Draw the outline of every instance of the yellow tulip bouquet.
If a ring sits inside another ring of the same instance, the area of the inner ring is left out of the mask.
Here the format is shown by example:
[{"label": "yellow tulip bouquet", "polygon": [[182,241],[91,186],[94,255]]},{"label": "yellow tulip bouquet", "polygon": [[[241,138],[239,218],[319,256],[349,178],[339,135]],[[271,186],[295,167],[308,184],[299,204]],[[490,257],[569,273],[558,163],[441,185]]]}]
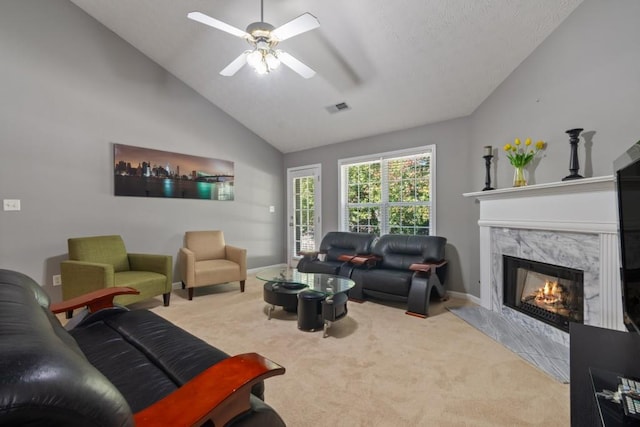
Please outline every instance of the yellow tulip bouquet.
[{"label": "yellow tulip bouquet", "polygon": [[545,147],[545,141],[540,140],[531,148],[532,142],[530,138],[526,139],[523,147],[519,138],[515,138],[513,146],[512,144],[506,144],[504,147],[507,157],[515,168],[514,183],[515,187],[527,186],[527,179],[524,171],[524,167],[531,162],[537,153]]},{"label": "yellow tulip bouquet", "polygon": [[514,144],[506,144],[503,150],[507,153],[507,157],[512,165],[517,168],[521,168],[527,165],[535,156],[539,151],[545,148],[545,142],[541,140],[537,141],[533,147],[531,147],[533,141],[529,138],[526,139],[523,148],[519,138],[515,138]]}]

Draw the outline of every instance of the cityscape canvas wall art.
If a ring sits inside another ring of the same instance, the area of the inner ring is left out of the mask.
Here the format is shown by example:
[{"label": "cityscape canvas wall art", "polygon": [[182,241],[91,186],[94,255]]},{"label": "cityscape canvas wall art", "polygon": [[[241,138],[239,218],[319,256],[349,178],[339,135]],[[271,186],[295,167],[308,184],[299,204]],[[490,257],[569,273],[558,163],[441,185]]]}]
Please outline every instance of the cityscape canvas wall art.
[{"label": "cityscape canvas wall art", "polygon": [[234,163],[230,161],[203,157],[119,144],[114,144],[114,195],[119,196],[177,198],[202,199],[225,201],[234,200]]}]

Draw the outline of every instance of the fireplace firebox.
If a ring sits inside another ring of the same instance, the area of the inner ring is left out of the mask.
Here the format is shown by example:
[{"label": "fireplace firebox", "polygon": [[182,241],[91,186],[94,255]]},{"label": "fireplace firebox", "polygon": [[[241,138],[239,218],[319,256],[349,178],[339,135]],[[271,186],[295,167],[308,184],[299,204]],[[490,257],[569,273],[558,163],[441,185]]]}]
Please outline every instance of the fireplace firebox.
[{"label": "fireplace firebox", "polygon": [[507,306],[560,329],[569,332],[569,322],[583,323],[583,271],[565,267],[509,256],[503,254],[503,302]]}]

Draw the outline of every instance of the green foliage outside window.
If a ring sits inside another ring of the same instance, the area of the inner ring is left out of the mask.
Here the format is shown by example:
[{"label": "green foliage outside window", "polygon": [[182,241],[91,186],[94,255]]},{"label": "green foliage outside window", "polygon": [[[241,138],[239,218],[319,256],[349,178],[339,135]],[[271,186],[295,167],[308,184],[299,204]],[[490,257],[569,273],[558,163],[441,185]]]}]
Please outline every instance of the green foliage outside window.
[{"label": "green foliage outside window", "polygon": [[430,154],[418,155],[351,165],[347,166],[347,189],[348,229],[355,232],[405,234],[429,235],[430,222]]},{"label": "green foliage outside window", "polygon": [[315,230],[314,225],[315,195],[315,180],[312,176],[295,179],[294,189],[295,205],[295,249],[296,253],[303,251],[314,249],[314,234]]}]

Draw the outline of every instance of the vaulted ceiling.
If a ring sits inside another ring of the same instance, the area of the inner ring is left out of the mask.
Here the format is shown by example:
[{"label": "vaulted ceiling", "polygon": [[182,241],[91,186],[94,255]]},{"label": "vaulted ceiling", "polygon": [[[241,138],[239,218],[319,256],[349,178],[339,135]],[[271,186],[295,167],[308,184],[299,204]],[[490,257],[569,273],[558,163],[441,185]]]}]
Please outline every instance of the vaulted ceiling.
[{"label": "vaulted ceiling", "polygon": [[[260,0],[70,0],[76,5],[256,134],[284,153],[340,142],[470,115],[504,79],[580,4],[580,0],[264,0],[264,21],[277,27],[306,12],[317,17],[321,27],[281,42],[279,47],[318,72],[313,78],[305,79],[284,66],[262,77],[246,66],[230,78],[218,73],[249,46],[243,39],[187,19],[187,13],[196,10],[243,30],[252,22],[260,21]],[[335,105],[344,102],[349,108],[336,113]]]}]

